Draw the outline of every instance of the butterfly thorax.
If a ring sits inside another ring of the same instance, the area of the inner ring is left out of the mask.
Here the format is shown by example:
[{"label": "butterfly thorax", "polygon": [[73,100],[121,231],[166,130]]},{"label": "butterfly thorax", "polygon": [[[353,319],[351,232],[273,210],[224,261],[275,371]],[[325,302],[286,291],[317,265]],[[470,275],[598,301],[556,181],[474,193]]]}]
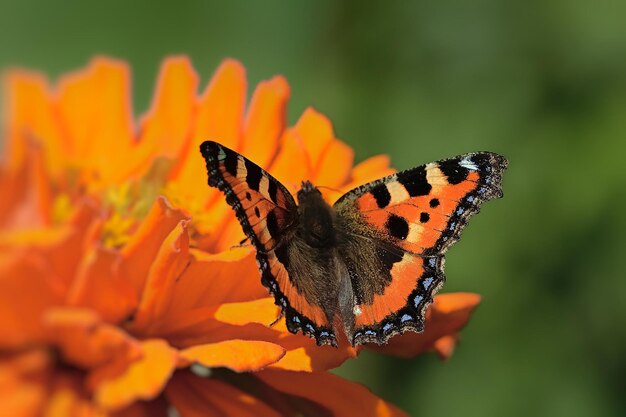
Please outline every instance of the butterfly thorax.
[{"label": "butterfly thorax", "polygon": [[324,200],[320,191],[309,181],[305,181],[297,195],[298,201],[299,221],[299,227],[297,232],[304,241],[310,246],[316,248],[330,248],[334,246],[336,242],[336,235],[333,210],[329,204]]}]

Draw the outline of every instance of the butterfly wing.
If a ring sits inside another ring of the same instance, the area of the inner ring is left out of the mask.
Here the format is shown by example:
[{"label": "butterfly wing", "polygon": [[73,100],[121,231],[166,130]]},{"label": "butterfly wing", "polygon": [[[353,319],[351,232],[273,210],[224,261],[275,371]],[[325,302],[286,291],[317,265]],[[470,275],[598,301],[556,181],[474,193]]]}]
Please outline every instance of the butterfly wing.
[{"label": "butterfly wing", "polygon": [[205,141],[201,146],[201,153],[205,159],[208,173],[208,185],[217,188],[225,194],[227,203],[233,208],[245,234],[258,250],[266,252],[272,250],[276,245],[281,235],[281,230],[287,229],[296,221],[297,207],[293,198],[287,189],[279,182],[257,165],[236,152],[215,142]]},{"label": "butterfly wing", "polygon": [[[501,183],[502,175],[507,166],[506,159],[494,153],[480,152],[468,154],[410,169],[361,186],[345,194],[333,205],[341,219],[346,219],[344,227],[350,239],[344,254],[355,292],[355,328],[352,337],[353,344],[372,342],[383,344],[393,335],[409,330],[423,331],[425,310],[445,279],[443,269],[445,251],[460,238],[461,232],[472,215],[478,212],[481,204],[489,199],[502,197]],[[372,260],[367,262],[360,261],[354,252],[370,253]],[[372,268],[378,268],[380,272],[372,273]]]},{"label": "butterfly wing", "polygon": [[[261,274],[261,282],[273,294],[276,304],[280,306],[285,316],[288,329],[293,333],[300,330],[316,339],[319,344],[335,344],[335,336],[328,321],[321,308],[308,302],[297,289],[303,283],[297,281],[305,278],[289,272],[289,263],[287,259],[287,250],[291,245],[293,237],[291,232],[298,221],[298,211],[297,206],[291,194],[281,183],[260,167],[236,152],[215,142],[206,141],[199,147],[205,160],[208,173],[208,185],[217,188],[225,194],[227,203],[232,207],[245,233],[257,250],[256,258]],[[301,258],[293,253],[292,258]]]}]

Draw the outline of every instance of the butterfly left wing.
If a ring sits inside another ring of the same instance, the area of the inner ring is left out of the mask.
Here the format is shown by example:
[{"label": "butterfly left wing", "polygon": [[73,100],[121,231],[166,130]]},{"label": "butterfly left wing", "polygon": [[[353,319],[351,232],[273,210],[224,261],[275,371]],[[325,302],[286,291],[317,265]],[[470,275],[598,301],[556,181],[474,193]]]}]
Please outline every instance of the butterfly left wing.
[{"label": "butterfly left wing", "polygon": [[[444,282],[444,252],[457,240],[470,217],[479,211],[480,205],[487,200],[502,196],[501,181],[502,173],[507,166],[506,158],[493,153],[482,152],[468,154],[410,169],[361,186],[345,194],[335,203],[334,208],[343,222],[350,241],[344,254],[355,292],[356,303],[353,344],[372,342],[383,344],[392,336],[408,330],[423,331],[425,312],[434,295]],[[354,252],[369,253],[371,261],[363,262]]]},{"label": "butterfly left wing", "polygon": [[290,192],[279,182],[257,165],[236,152],[215,142],[205,141],[201,146],[201,153],[205,159],[208,173],[208,185],[217,188],[225,194],[227,203],[233,208],[245,234],[259,251],[266,252],[272,250],[278,242],[281,230],[287,229],[294,223],[297,212],[297,206]]},{"label": "butterfly left wing", "polygon": [[[227,203],[233,208],[244,232],[257,250],[256,258],[261,274],[261,282],[272,294],[285,316],[288,329],[293,333],[300,331],[315,338],[318,344],[336,344],[336,338],[331,325],[320,307],[311,302],[301,294],[300,288],[304,286],[304,274],[295,272],[294,261],[290,262],[289,254],[293,241],[291,230],[298,220],[298,212],[296,204],[290,192],[277,180],[257,165],[231,149],[212,141],[206,141],[201,146],[200,150],[205,159],[208,173],[208,184],[219,189],[225,194]],[[292,259],[300,257],[292,254]]]}]

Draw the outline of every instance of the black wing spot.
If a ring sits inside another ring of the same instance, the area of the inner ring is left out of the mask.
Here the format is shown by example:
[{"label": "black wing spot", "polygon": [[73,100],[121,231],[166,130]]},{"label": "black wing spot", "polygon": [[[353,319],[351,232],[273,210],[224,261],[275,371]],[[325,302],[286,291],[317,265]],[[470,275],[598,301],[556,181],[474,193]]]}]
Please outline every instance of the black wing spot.
[{"label": "black wing spot", "polygon": [[274,204],[278,204],[277,199],[277,186],[275,182],[270,180],[269,182],[268,180],[268,190],[269,196],[271,200]]},{"label": "black wing spot", "polygon": [[225,168],[228,173],[234,177],[238,176],[237,175],[238,158],[235,156],[227,155],[223,162]]},{"label": "black wing spot", "polygon": [[258,207],[254,207],[254,211],[257,218],[261,217],[260,216],[260,211]]},{"label": "black wing spot", "polygon": [[251,201],[252,198],[250,192],[246,192],[245,196],[248,201]]},{"label": "black wing spot", "polygon": [[290,264],[289,255],[287,249],[287,245],[279,245],[275,250],[274,252],[277,258],[283,265],[286,269],[288,269]]},{"label": "black wing spot", "polygon": [[371,189],[370,193],[372,194],[376,201],[379,208],[383,208],[388,206],[391,200],[391,196],[385,184],[380,184],[375,187]]},{"label": "black wing spot", "polygon": [[459,159],[454,159],[446,160],[439,163],[439,168],[446,176],[449,183],[453,185],[458,184],[466,179],[470,170],[460,165]]},{"label": "black wing spot", "polygon": [[408,236],[409,229],[409,225],[407,221],[403,218],[392,213],[388,218],[385,224],[386,228],[392,236],[398,239],[403,240]]},{"label": "black wing spot", "polygon": [[434,198],[430,200],[429,204],[431,208],[435,208],[439,206],[440,204],[440,203],[439,199],[435,198]]},{"label": "black wing spot", "polygon": [[280,235],[280,229],[278,223],[277,217],[274,211],[273,210],[268,212],[268,214],[266,218],[266,225],[271,237],[275,239]]},{"label": "black wing spot", "polygon": [[261,179],[263,175],[260,167],[246,159],[245,161],[245,165],[247,173],[246,177],[246,181],[249,187],[255,191],[259,191],[260,183]]},{"label": "black wing spot", "polygon": [[423,166],[414,169],[398,173],[397,176],[398,180],[405,188],[411,197],[428,195],[433,187],[428,183],[426,176],[426,171]]},{"label": "black wing spot", "polygon": [[423,211],[420,215],[420,222],[423,223],[427,223],[430,219],[430,217],[428,213],[424,212]]}]

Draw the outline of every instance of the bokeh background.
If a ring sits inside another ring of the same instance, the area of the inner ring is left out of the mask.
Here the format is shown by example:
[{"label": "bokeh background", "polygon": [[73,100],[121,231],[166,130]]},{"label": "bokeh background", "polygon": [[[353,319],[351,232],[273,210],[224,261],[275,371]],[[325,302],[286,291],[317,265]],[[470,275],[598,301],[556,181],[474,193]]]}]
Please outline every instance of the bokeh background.
[{"label": "bokeh background", "polygon": [[274,1],[234,2],[75,1],[0,1],[0,68],[15,65],[41,69],[53,77],[86,64],[97,53],[125,59],[133,66],[135,114],[147,109],[160,62],[167,54],[187,53],[205,82],[225,56],[236,57],[247,67],[250,86],[277,73],[285,74],[293,90],[288,119],[293,123],[306,106],[313,105],[332,119],[338,136],[354,147],[358,160],[381,152],[391,155],[394,165],[400,169],[474,150],[492,150],[507,156],[511,163],[504,182],[505,198],[486,204],[448,255],[446,291],[470,291],[482,294],[483,303],[462,335],[462,343],[449,361],[442,363],[433,354],[406,361],[367,353],[336,371],[363,384],[417,416],[593,416],[626,415],[626,274],[624,270],[626,215],[626,2],[567,0],[511,2],[498,0],[403,2]]}]

